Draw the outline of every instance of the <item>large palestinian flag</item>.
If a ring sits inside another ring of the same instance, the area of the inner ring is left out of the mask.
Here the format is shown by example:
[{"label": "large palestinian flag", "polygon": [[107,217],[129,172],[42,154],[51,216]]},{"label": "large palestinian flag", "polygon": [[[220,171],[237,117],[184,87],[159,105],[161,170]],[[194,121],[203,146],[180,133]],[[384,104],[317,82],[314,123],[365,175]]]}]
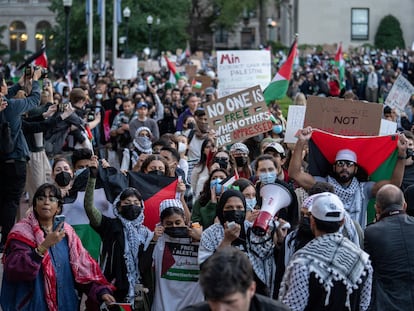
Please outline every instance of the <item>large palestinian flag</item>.
[{"label": "large palestinian flag", "polygon": [[129,186],[133,187],[139,190],[143,198],[145,207],[144,212],[145,218],[144,223],[150,230],[154,230],[155,226],[160,220],[159,215],[159,207],[162,200],[169,199],[174,199],[176,195],[176,190],[178,179],[170,177],[139,173],[137,172],[128,172],[128,180]]},{"label": "large palestinian flag", "polygon": [[[75,230],[81,240],[84,247],[88,250],[92,257],[98,260],[100,252],[101,242],[100,236],[96,232],[89,224],[89,220],[84,209],[84,199],[86,186],[89,174],[88,169],[75,178],[73,185],[68,197],[65,198],[62,214],[66,215],[66,222],[70,224]],[[94,193],[94,206],[101,211],[103,215],[114,218],[112,203],[116,192],[120,192],[123,188],[127,187],[127,179],[114,168],[109,168],[105,169],[99,168],[97,180]],[[114,178],[116,180],[110,185],[109,181],[113,181]]]},{"label": "large palestinian flag", "polygon": [[[319,130],[314,129],[309,144],[309,173],[314,176],[327,176],[331,171],[337,152],[342,149],[349,149],[355,152],[357,155],[358,166],[364,171],[359,177],[374,181],[387,180],[391,178],[398,156],[397,143],[398,145],[398,135],[376,136],[345,136],[333,134]],[[368,223],[370,223],[376,214],[370,203],[367,213],[368,217]]]}]

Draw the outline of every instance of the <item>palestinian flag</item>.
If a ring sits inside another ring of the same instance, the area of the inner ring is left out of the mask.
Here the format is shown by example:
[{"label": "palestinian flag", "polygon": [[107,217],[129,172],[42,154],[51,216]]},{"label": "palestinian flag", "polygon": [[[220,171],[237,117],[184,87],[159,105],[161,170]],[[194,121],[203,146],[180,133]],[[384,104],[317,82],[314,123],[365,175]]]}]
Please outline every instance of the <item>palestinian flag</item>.
[{"label": "palestinian flag", "polygon": [[340,42],[335,57],[335,63],[337,70],[341,89],[345,87],[344,74],[345,76],[345,64],[342,53],[342,42]]},{"label": "palestinian flag", "polygon": [[128,303],[112,303],[114,304],[110,304],[109,310],[114,311],[133,311],[132,305]]},{"label": "palestinian flag", "polygon": [[[309,168],[309,173],[314,176],[327,176],[330,172],[336,156],[337,152],[342,149],[349,149],[355,152],[357,156],[358,166],[363,169],[359,171],[359,179],[365,179],[374,181],[387,180],[391,178],[398,156],[397,143],[398,145],[398,135],[376,136],[345,136],[333,134],[319,130],[314,129],[309,144]],[[367,214],[368,224],[375,216],[375,212],[370,204]]]},{"label": "palestinian flag", "polygon": [[43,42],[42,45],[41,49],[42,53],[35,59],[34,64],[37,66],[43,67],[44,68],[48,68],[48,59],[47,59],[45,42]]},{"label": "palestinian flag", "polygon": [[273,79],[264,91],[264,97],[267,104],[268,104],[272,101],[284,98],[288,89],[290,78],[291,80],[292,70],[293,65],[297,52],[297,39],[296,37],[290,49],[288,57],[286,61],[282,65],[277,73]]},{"label": "palestinian flag", "polygon": [[[75,178],[72,189],[70,191],[69,196],[65,197],[62,214],[66,216],[66,222],[70,224],[75,230],[81,240],[84,247],[88,250],[92,257],[98,260],[100,252],[101,242],[100,236],[96,232],[89,224],[89,220],[84,209],[84,201],[86,185],[89,175],[88,169]],[[112,203],[116,196],[115,193],[120,193],[123,189],[127,187],[127,179],[114,168],[110,168],[104,169],[100,167],[98,170],[98,176],[94,193],[94,205],[103,215],[114,218]]]},{"label": "palestinian flag", "polygon": [[202,87],[202,82],[198,81],[194,79],[193,79],[191,84],[192,88],[197,89],[201,89]]},{"label": "palestinian flag", "polygon": [[150,230],[154,230],[155,227],[160,221],[159,207],[161,202],[166,199],[174,199],[176,196],[176,190],[178,182],[177,178],[140,173],[141,172],[128,172],[128,180],[129,186],[138,189],[142,196],[144,201],[144,214],[145,216],[144,223]]},{"label": "palestinian flag", "polygon": [[170,75],[169,82],[175,84],[176,84],[180,77],[180,74],[177,72],[175,64],[170,61],[166,55],[164,56],[169,70],[170,71]]}]

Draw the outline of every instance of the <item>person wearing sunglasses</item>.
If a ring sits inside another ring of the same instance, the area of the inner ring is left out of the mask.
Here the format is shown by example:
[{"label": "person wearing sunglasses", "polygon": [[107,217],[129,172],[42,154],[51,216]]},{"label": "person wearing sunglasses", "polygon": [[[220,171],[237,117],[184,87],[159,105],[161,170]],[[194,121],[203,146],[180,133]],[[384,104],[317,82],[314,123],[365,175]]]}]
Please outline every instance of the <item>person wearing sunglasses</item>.
[{"label": "person wearing sunglasses", "polygon": [[297,137],[298,139],[289,165],[288,174],[300,186],[307,190],[311,188],[317,181],[326,181],[333,185],[336,193],[343,202],[346,211],[350,214],[351,218],[359,223],[363,229],[367,226],[367,208],[369,200],[374,197],[379,189],[386,184],[393,184],[400,188],[403,176],[406,158],[407,142],[407,138],[402,134],[399,135],[398,146],[398,159],[391,176],[390,180],[382,180],[377,182],[371,181],[361,181],[357,178],[357,174],[361,168],[358,166],[358,155],[352,149],[341,149],[337,152],[330,174],[327,176],[313,176],[302,169],[302,153],[312,135],[312,127],[307,127],[298,131]]}]

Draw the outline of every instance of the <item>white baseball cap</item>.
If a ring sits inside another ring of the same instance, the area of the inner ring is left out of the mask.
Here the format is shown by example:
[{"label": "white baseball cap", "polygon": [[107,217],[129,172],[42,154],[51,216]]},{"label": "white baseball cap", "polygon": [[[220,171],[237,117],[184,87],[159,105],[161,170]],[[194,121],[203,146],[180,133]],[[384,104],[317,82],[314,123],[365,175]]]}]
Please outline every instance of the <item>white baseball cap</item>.
[{"label": "white baseball cap", "polygon": [[357,156],[355,152],[349,149],[343,149],[339,151],[338,150],[335,160],[335,162],[341,160],[351,161],[355,163],[357,163]]},{"label": "white baseball cap", "polygon": [[322,192],[324,193],[319,193],[311,196],[308,198],[312,198],[312,203],[309,209],[309,211],[313,217],[319,220],[323,221],[334,222],[338,222],[344,219],[345,213],[344,205],[340,199],[337,195],[330,192]]}]

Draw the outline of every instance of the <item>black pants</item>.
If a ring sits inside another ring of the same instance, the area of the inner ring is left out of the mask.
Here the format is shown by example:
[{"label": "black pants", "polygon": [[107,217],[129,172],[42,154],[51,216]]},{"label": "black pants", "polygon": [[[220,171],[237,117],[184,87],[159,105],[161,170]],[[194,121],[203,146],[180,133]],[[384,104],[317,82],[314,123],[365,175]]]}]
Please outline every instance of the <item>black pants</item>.
[{"label": "black pants", "polygon": [[11,163],[0,161],[0,226],[2,226],[2,236],[1,243],[4,244],[9,233],[15,222],[16,214],[20,204],[20,200],[25,187],[26,175],[26,161],[17,161],[17,160]]}]

